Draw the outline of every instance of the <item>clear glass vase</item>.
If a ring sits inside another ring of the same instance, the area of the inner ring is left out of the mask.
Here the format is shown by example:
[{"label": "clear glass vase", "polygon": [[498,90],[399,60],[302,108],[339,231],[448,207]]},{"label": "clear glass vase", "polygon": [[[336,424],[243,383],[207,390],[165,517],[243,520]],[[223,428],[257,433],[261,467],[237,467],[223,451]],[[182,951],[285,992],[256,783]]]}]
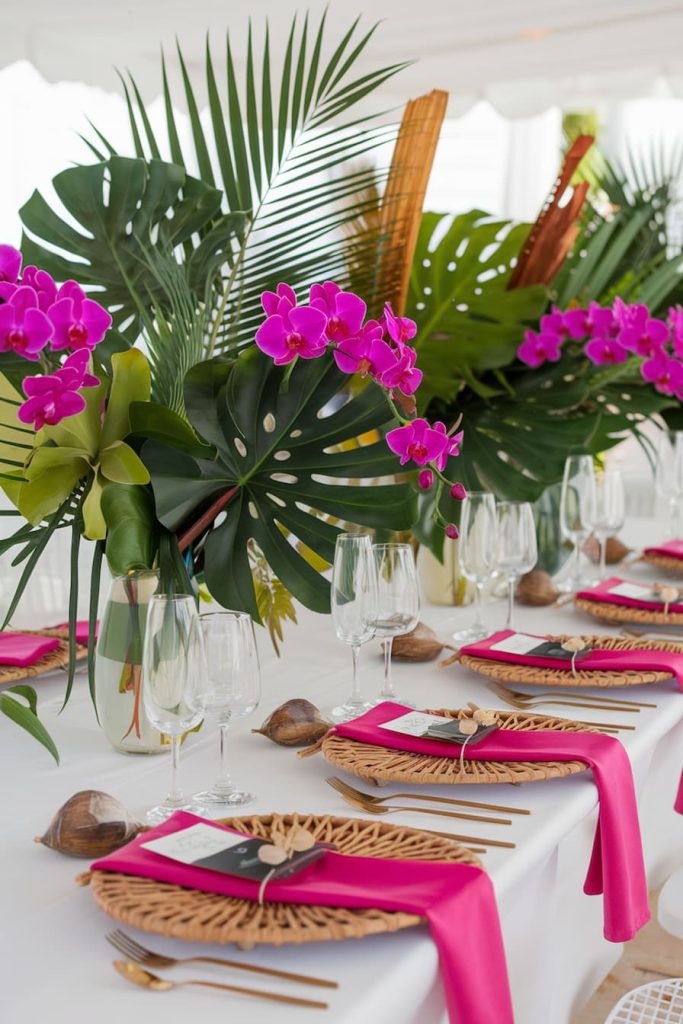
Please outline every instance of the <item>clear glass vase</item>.
[{"label": "clear glass vase", "polygon": [[141,571],[113,579],[99,631],[96,655],[95,678],[95,700],[100,724],[108,740],[116,750],[126,753],[145,754],[161,753],[170,749],[167,739],[147,721],[142,700],[142,651],[149,598],[156,592],[159,580],[157,572]]}]

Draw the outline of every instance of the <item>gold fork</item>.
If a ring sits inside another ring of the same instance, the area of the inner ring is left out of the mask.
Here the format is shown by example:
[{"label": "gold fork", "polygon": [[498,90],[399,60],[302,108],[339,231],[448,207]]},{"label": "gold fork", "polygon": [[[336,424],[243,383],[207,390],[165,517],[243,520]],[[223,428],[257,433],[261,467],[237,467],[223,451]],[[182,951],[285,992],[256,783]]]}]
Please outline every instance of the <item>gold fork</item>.
[{"label": "gold fork", "polygon": [[[548,691],[528,693],[524,691],[515,690],[511,687],[496,680],[495,685],[499,692],[507,694],[516,699],[534,699],[555,696],[559,697],[580,698],[581,694],[573,690],[561,691]],[[590,700],[608,705],[623,705],[625,709],[632,708],[638,709],[645,708],[655,708],[659,705],[653,703],[637,702],[631,700],[590,695]]]},{"label": "gold fork", "polygon": [[[524,701],[507,695],[498,691],[494,684],[488,683],[489,688],[505,703],[518,710],[528,711],[539,705],[560,705],[572,707],[595,708],[602,710],[627,711],[628,709],[618,707],[608,708],[602,705],[580,704],[562,701],[549,701],[530,699]],[[635,726],[601,722],[589,722],[584,724],[589,724],[596,728],[634,730]]]},{"label": "gold fork", "polygon": [[147,967],[164,968],[182,964],[198,962],[227,967],[304,984],[330,988],[338,988],[337,982],[242,962],[209,956],[196,956],[175,958],[153,952],[117,928],[106,936],[108,942],[128,959]]},{"label": "gold fork", "polygon": [[386,796],[376,796],[359,790],[337,777],[327,777],[326,782],[340,793],[345,793],[378,805],[392,800],[405,799],[413,799],[455,805],[460,805],[487,810],[526,815],[531,814],[530,810],[501,805],[412,793],[397,793]]}]

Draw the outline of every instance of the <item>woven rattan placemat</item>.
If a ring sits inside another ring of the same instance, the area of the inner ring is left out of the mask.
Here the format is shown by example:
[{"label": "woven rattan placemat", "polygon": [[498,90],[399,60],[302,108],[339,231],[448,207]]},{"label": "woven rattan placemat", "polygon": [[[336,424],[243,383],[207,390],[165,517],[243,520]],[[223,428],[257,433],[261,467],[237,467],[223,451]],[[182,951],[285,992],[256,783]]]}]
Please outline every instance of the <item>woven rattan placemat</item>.
[{"label": "woven rattan placemat", "polygon": [[626,622],[640,624],[671,625],[683,625],[683,614],[679,613],[649,610],[580,598],[575,598],[574,603],[577,609],[583,611],[596,618],[609,623],[617,623]]},{"label": "woven rattan placemat", "polygon": [[643,553],[641,560],[653,565],[679,577],[683,577],[683,559],[651,553]]},{"label": "woven rattan placemat", "polygon": [[[237,944],[245,949],[264,943],[276,945],[347,939],[397,930],[420,924],[421,919],[415,915],[371,909],[348,909],[264,902],[262,906],[257,903],[122,874],[97,871],[90,874],[90,885],[96,901],[107,914],[124,924],[160,934],[193,941]],[[298,824],[312,833],[318,841],[333,843],[339,852],[354,856],[471,864],[480,865],[476,856],[455,841],[419,830],[382,822],[321,815],[271,815],[223,819],[222,824],[257,837],[270,838],[272,832]]]},{"label": "woven rattan placemat", "polygon": [[[577,660],[575,674],[569,669],[556,669],[515,664],[461,654],[458,659],[462,665],[489,678],[508,684],[578,687],[615,687],[658,683],[671,678],[671,673],[658,671],[642,671],[624,672],[580,669],[581,662]],[[683,649],[679,644],[653,640],[634,640],[616,637],[595,635],[580,637],[586,644],[595,649],[620,651],[637,650],[662,650],[679,652]],[[548,635],[547,640],[563,642],[571,637],[567,635]]]},{"label": "woven rattan placemat", "polygon": [[[578,773],[587,768],[582,761],[560,762],[505,762],[470,760],[465,759],[461,768],[459,758],[428,756],[362,743],[333,734],[322,740],[321,749],[326,759],[336,767],[362,778],[380,782],[395,782],[417,784],[479,783],[483,784],[527,782],[558,778]],[[521,712],[499,711],[498,722],[503,729],[526,731],[554,730],[578,732],[595,731],[584,725],[568,720]],[[427,713],[456,718],[471,717],[472,710],[431,709]]]},{"label": "woven rattan placemat", "polygon": [[[68,643],[65,639],[60,641],[59,647],[49,652],[29,666],[0,665],[0,684],[25,680],[66,668],[69,661],[69,652]],[[37,635],[60,638],[66,635],[65,629],[61,627],[37,631],[21,630],[10,630],[6,632],[23,632]],[[87,646],[77,645],[77,659],[80,660],[87,657]]]}]

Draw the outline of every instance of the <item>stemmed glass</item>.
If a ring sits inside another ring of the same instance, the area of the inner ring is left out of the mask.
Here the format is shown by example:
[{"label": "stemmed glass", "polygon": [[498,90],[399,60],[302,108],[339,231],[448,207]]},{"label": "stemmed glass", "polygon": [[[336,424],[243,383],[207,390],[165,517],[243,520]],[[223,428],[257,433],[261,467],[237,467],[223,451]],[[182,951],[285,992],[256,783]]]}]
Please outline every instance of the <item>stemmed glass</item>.
[{"label": "stemmed glass", "polygon": [[337,721],[347,721],[363,714],[373,706],[361,696],[358,664],[360,647],[374,636],[377,611],[377,571],[370,538],[364,535],[348,533],[337,535],[331,589],[331,611],[337,637],[351,646],[353,665],[353,684],[351,694],[343,704],[332,709],[331,715]]},{"label": "stemmed glass", "polygon": [[599,544],[600,550],[600,580],[606,579],[606,546],[608,538],[614,536],[623,528],[625,520],[625,501],[622,474],[616,469],[607,469],[595,477],[589,504],[588,522]]},{"label": "stemmed glass", "polygon": [[483,587],[493,574],[496,567],[497,555],[497,522],[495,500],[493,495],[487,492],[470,491],[463,503],[458,544],[459,565],[464,577],[475,584],[475,614],[474,621],[470,627],[455,633],[454,638],[459,645],[475,642],[488,636],[490,631],[483,620],[482,606]]},{"label": "stemmed glass", "polygon": [[677,538],[680,528],[680,509],[683,496],[683,431],[661,430],[658,440],[655,473],[655,487],[657,498],[667,502],[669,515],[668,537]]},{"label": "stemmed glass", "polygon": [[582,586],[581,573],[581,553],[583,544],[590,534],[590,527],[588,523],[589,507],[595,479],[595,475],[592,456],[587,455],[571,455],[565,461],[561,493],[560,516],[560,526],[562,535],[571,540],[574,548],[572,559],[573,564],[568,578],[563,584],[562,589],[571,592],[578,590]]},{"label": "stemmed glass", "polygon": [[[393,638],[410,632],[418,624],[420,603],[414,553],[410,544],[398,543],[385,543],[372,546],[377,568],[377,602],[375,624],[375,635],[384,638],[384,682],[376,703],[397,700],[397,695],[392,681],[391,662]],[[402,703],[410,704],[402,699]]]},{"label": "stemmed glass", "polygon": [[503,501],[497,505],[498,535],[498,567],[508,574],[508,615],[506,625],[508,629],[513,629],[514,605],[514,596],[517,579],[534,568],[537,560],[537,546],[535,525],[532,506],[526,502]]},{"label": "stemmed glass", "polygon": [[147,821],[157,825],[177,810],[190,808],[177,782],[181,736],[196,726],[203,717],[202,692],[206,675],[205,650],[194,596],[180,594],[153,595],[149,601],[142,657],[142,700],[148,720],[162,733],[170,736],[172,753],[172,774],[170,791],[164,802],[147,812]]},{"label": "stemmed glass", "polygon": [[232,781],[228,765],[228,730],[232,720],[250,715],[259,704],[261,693],[260,669],[252,619],[249,614],[236,611],[222,611],[200,615],[200,622],[206,652],[207,670],[205,682],[201,690],[200,699],[204,711],[217,719],[220,736],[220,768],[218,777],[212,788],[194,795],[193,805],[197,811],[207,817],[221,817],[235,807],[247,804],[254,800],[254,795],[237,788]]}]

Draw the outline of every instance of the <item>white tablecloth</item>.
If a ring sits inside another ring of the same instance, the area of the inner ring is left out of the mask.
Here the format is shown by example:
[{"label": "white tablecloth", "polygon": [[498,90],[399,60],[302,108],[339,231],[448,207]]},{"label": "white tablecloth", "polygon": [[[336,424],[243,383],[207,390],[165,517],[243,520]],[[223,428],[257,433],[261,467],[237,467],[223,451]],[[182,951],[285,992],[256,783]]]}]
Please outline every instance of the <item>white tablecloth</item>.
[{"label": "white tablecloth", "polygon": [[[169,767],[167,757],[124,757],[110,749],[96,724],[84,676],[79,677],[69,706],[59,715],[64,679],[58,676],[38,682],[41,715],[57,742],[63,759],[59,768],[24,732],[0,721],[3,831],[0,1020],[5,1024],[31,1024],[48,1018],[55,1024],[118,1024],[152,1015],[168,1024],[182,1024],[200,1013],[205,1021],[224,1021],[227,1014],[247,1015],[251,1024],[298,1024],[308,1012],[191,988],[159,996],[130,987],[111,968],[113,952],[103,938],[113,924],[97,907],[88,889],[74,886],[74,876],[87,865],[32,843],[61,803],[79,789],[94,788],[111,793],[138,815],[164,795]],[[596,821],[596,791],[588,772],[573,778],[524,786],[458,787],[463,797],[530,807],[534,813],[506,828],[405,813],[390,819],[411,825],[510,838],[518,844],[515,850],[490,850],[483,859],[495,885],[505,939],[517,1024],[567,1024],[619,957],[622,948],[602,940],[602,898],[583,896],[582,887]],[[347,694],[350,680],[350,651],[334,639],[331,620],[299,609],[299,626],[288,628],[280,662],[261,635],[264,696],[256,716],[235,726],[231,754],[236,779],[259,794],[249,812],[301,811],[355,814],[324,782],[330,770],[320,755],[301,762],[293,752],[249,733],[279,702],[302,695],[325,709]],[[338,979],[326,1020],[333,1024],[439,1024],[445,1019],[436,952],[426,927],[395,934],[339,943],[228,953],[252,961]],[[637,724],[637,731],[621,734],[634,768],[650,884],[654,888],[683,861],[683,819],[671,810],[683,759],[683,701],[674,683],[630,689],[629,697],[657,702],[657,709],[630,715],[581,710],[576,717]],[[481,678],[457,666],[443,669],[430,665],[394,664],[397,689],[421,706],[457,706],[472,700],[486,707],[497,705]],[[182,756],[183,781],[189,792],[205,786],[216,770],[217,737],[206,728],[185,745]],[[595,625],[572,610],[518,609],[518,627],[531,631],[591,631]],[[470,609],[424,608],[423,619],[445,636],[471,618]],[[382,668],[376,642],[362,652],[362,671],[367,691],[378,691]],[[191,946],[139,933],[153,948],[179,954],[193,952]],[[176,970],[174,977],[203,976],[234,981],[229,971],[196,967]],[[500,601],[488,609],[491,626],[502,626],[505,611]],[[630,574],[648,579],[647,569],[633,568]],[[541,710],[560,715],[569,709],[547,707]],[[197,947],[197,951],[219,953],[218,947]],[[466,936],[466,922],[453,922]]]}]

